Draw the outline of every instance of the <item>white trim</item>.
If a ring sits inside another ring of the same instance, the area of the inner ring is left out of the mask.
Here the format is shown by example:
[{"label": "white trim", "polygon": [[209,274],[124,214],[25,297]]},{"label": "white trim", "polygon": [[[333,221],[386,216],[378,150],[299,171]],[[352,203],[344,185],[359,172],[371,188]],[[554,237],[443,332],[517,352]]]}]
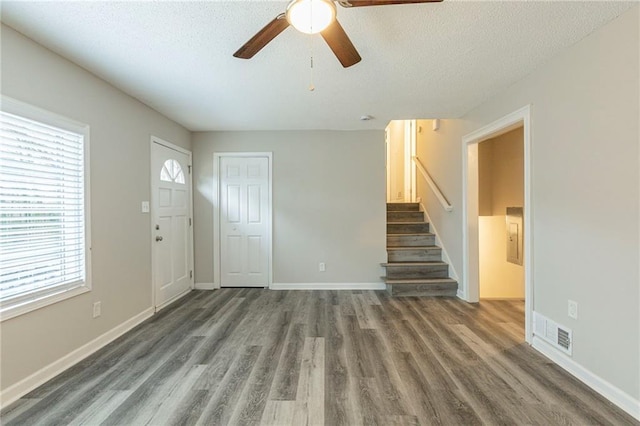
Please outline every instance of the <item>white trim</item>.
[{"label": "white trim", "polygon": [[417,120],[413,119],[415,120],[411,120],[412,125],[411,144],[410,161],[409,161],[411,173],[411,202],[416,202],[417,196],[417,173],[416,166],[411,159],[417,155]]},{"label": "white trim", "polygon": [[412,159],[416,154],[416,120],[404,120],[404,191],[403,198],[405,202],[415,202],[416,196],[416,190],[417,186],[416,181],[416,166],[412,160]]},{"label": "white trim", "polygon": [[535,349],[595,391],[636,419],[640,421],[640,402],[607,381],[598,376],[559,351],[539,337],[534,335],[532,347]]},{"label": "white trim", "polygon": [[64,288],[52,293],[43,295],[42,297],[28,299],[22,303],[5,308],[0,313],[0,321],[4,321],[27,313],[62,301],[91,291],[90,287],[83,285],[70,288]]},{"label": "white trim", "polygon": [[215,284],[213,282],[209,283],[202,283],[196,282],[195,285],[195,289],[198,290],[215,290],[216,288]]},{"label": "white trim", "polygon": [[83,134],[89,127],[89,125],[50,111],[10,97],[5,95],[0,95],[0,110],[13,114],[23,116],[56,127],[62,128],[76,133]]},{"label": "white trim", "polygon": [[273,283],[269,288],[273,290],[386,290],[386,284],[383,282],[377,282],[375,283]]},{"label": "white trim", "polygon": [[431,189],[436,196],[441,205],[445,211],[450,212],[453,210],[453,207],[448,201],[428,172],[424,166],[421,162],[418,157],[414,156],[412,158],[412,163],[414,166],[414,168],[417,167],[423,177],[428,184]]},{"label": "white trim", "polygon": [[[420,203],[420,208],[429,224],[429,228],[431,233],[435,234],[435,242],[436,246],[440,247],[441,253],[442,261],[449,265],[449,277],[459,282],[459,276],[454,266],[443,242],[435,226],[431,220],[429,215],[424,204]],[[460,291],[458,288],[458,294]]]},{"label": "white trim", "polygon": [[389,124],[385,129],[385,151],[386,155],[385,160],[386,182],[386,199],[387,203],[392,202],[391,195],[391,178],[390,155],[391,157],[390,146],[389,135],[390,129],[389,131]]},{"label": "white trim", "polygon": [[169,149],[179,152],[188,156],[189,170],[185,177],[189,187],[190,200],[189,201],[189,216],[191,220],[190,233],[189,237],[190,239],[189,249],[190,271],[192,271],[192,275],[190,279],[190,290],[195,289],[194,236],[193,205],[193,189],[192,152],[186,149],[155,136],[151,134],[150,139],[149,161],[150,167],[150,198],[149,225],[151,230],[150,239],[152,258],[151,269],[152,277],[151,281],[152,295],[151,305],[154,306],[156,311],[167,305],[171,302],[184,295],[186,292],[173,298],[169,301],[163,302],[160,306],[156,306],[156,279],[155,275],[156,267],[154,234],[155,236],[154,221],[155,215],[153,199],[153,184],[154,180],[153,175],[153,147],[154,143]]},{"label": "white trim", "polygon": [[220,234],[219,209],[220,201],[219,197],[220,175],[220,169],[219,165],[221,157],[266,157],[268,160],[268,199],[269,207],[267,213],[268,241],[268,266],[269,270],[267,287],[271,288],[273,284],[273,200],[273,169],[272,152],[213,152],[213,159],[213,241],[214,245],[213,256],[214,278],[213,289],[217,289],[221,288],[220,264]]},{"label": "white trim", "polygon": [[531,154],[531,105],[527,105],[467,135],[462,138],[462,175],[463,251],[463,278],[459,297],[469,302],[479,302],[478,234],[478,144],[484,140],[503,134],[518,127],[523,126],[524,160],[524,236],[525,298],[525,341],[531,343],[533,335],[532,319],[533,315],[533,250],[531,176],[532,161]]},{"label": "white trim", "polygon": [[10,386],[0,393],[0,407],[3,408],[14,402],[31,391],[79,362],[118,338],[153,315],[153,308],[149,308],[127,320],[93,340],[71,352],[22,380]]}]

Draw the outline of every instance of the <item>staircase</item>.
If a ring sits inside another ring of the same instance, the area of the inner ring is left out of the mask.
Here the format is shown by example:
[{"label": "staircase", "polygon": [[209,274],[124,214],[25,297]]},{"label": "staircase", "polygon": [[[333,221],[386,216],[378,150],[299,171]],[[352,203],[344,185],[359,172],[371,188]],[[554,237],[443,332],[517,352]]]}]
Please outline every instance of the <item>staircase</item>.
[{"label": "staircase", "polygon": [[394,296],[456,296],[458,282],[448,277],[448,264],[442,261],[441,254],[441,248],[435,245],[435,235],[429,232],[429,223],[425,222],[423,212],[420,211],[418,203],[387,203],[387,243],[388,263],[381,264],[386,268],[387,274],[384,278],[389,293]]}]

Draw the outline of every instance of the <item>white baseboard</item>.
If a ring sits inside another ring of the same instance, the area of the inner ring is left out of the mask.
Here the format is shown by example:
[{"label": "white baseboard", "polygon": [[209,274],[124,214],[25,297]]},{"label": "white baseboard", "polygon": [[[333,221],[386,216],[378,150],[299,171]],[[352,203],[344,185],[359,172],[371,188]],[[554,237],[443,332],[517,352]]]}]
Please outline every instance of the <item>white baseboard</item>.
[{"label": "white baseboard", "polygon": [[539,337],[534,336],[532,347],[538,351],[591,388],[592,389],[639,421],[640,419],[640,402],[605,380],[596,375],[566,355],[560,352]]},{"label": "white baseboard", "polygon": [[276,290],[385,290],[387,285],[383,282],[378,282],[376,283],[272,283],[269,289]]},{"label": "white baseboard", "polygon": [[153,308],[149,308],[144,311],[129,319],[86,344],[71,352],[24,379],[14,384],[3,390],[0,394],[0,407],[3,408],[15,401],[77,363],[113,341],[145,320],[152,316],[154,312]]},{"label": "white baseboard", "polygon": [[195,285],[195,289],[198,290],[212,290],[216,289],[216,287],[214,283],[200,283],[196,282]]}]

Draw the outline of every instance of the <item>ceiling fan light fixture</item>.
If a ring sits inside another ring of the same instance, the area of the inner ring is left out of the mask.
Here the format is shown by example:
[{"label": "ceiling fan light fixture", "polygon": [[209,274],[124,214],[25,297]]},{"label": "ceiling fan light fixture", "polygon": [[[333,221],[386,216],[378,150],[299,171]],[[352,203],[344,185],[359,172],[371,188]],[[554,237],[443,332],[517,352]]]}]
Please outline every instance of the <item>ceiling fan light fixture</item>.
[{"label": "ceiling fan light fixture", "polygon": [[286,13],[286,18],[291,25],[299,31],[309,34],[315,34],[320,32],[327,28],[336,18],[336,8],[332,0],[294,0],[288,5]]}]

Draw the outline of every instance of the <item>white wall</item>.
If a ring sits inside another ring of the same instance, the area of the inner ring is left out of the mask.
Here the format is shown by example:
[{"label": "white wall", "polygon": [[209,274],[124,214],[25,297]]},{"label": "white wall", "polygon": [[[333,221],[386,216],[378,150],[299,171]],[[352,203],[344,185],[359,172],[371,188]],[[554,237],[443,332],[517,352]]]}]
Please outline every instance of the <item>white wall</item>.
[{"label": "white wall", "polygon": [[[379,264],[386,261],[385,147],[383,131],[267,131],[263,132],[211,132],[195,133],[193,140],[194,164],[194,197],[195,273],[196,283],[213,283],[213,206],[211,201],[213,188],[213,153],[233,151],[273,152],[273,283],[380,283],[383,272]],[[326,262],[326,272],[318,272],[318,262]]]},{"label": "white wall", "polygon": [[[640,382],[639,169],[639,77],[640,73],[639,10],[637,6],[566,50],[508,90],[481,105],[460,119],[443,121],[440,132],[432,132],[419,147],[419,156],[426,161],[430,172],[455,207],[451,214],[444,213],[425,188],[421,190],[431,216],[458,271],[462,271],[462,136],[494,121],[526,105],[531,103],[532,206],[534,310],[573,329],[573,361],[636,401],[640,400]],[[567,316],[567,299],[579,302],[579,320],[573,320]]]},{"label": "white wall", "polygon": [[[2,374],[0,388],[4,390],[101,335],[151,307],[151,251],[150,216],[140,212],[141,201],[150,199],[150,134],[190,149],[190,132],[79,67],[28,39],[2,24],[1,43],[1,86],[3,94],[89,125],[90,135],[92,269],[93,291],[0,323],[2,355],[0,367]],[[102,316],[92,320],[92,305],[94,301],[102,301]]]}]

